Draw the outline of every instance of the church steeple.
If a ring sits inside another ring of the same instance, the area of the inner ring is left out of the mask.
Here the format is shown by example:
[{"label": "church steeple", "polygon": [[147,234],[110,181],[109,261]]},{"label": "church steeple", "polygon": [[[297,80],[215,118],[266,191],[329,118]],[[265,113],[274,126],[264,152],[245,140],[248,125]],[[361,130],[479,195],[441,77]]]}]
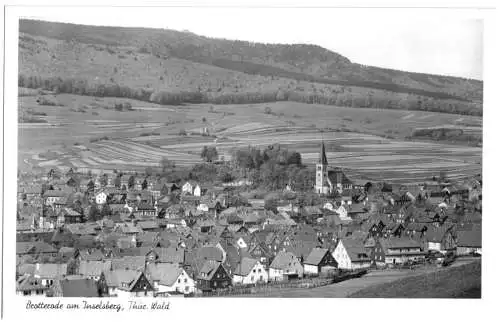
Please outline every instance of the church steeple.
[{"label": "church steeple", "polygon": [[325,148],[324,141],[322,141],[320,153],[319,157],[319,161],[318,163],[322,165],[328,165],[328,161],[327,160]]}]

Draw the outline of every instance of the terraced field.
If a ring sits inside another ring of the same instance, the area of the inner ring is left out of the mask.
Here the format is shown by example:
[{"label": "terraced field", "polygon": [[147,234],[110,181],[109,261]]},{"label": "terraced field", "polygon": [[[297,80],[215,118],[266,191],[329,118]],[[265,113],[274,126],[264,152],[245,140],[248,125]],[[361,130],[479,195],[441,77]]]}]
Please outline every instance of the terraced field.
[{"label": "terraced field", "polygon": [[[144,102],[131,101],[135,111],[114,111],[114,103],[127,101],[122,99],[99,99],[87,97],[62,95],[58,97],[65,106],[55,107],[40,106],[34,102],[35,97],[29,96],[20,98],[20,107],[46,112],[46,124],[19,124],[19,163],[44,167],[72,167],[97,169],[142,170],[147,166],[158,166],[161,158],[166,157],[180,166],[188,166],[200,162],[200,151],[205,146],[215,146],[227,160],[234,149],[251,145],[263,148],[271,144],[278,143],[300,152],[304,163],[312,165],[317,161],[320,142],[325,141],[330,164],[343,167],[354,176],[403,182],[426,179],[444,170],[451,177],[460,177],[475,174],[481,171],[482,148],[470,145],[454,144],[449,141],[410,141],[403,139],[416,127],[458,127],[482,135],[482,123],[480,118],[454,115],[377,109],[371,109],[371,115],[364,109],[326,107],[285,102],[272,104],[273,114],[266,114],[264,110],[268,105],[237,105],[217,106],[215,110],[208,105],[191,105],[163,108]],[[39,155],[48,150],[57,151],[57,157],[45,158]],[[76,103],[88,111],[84,112],[73,112]],[[187,131],[186,135],[179,135],[180,130]]]}]

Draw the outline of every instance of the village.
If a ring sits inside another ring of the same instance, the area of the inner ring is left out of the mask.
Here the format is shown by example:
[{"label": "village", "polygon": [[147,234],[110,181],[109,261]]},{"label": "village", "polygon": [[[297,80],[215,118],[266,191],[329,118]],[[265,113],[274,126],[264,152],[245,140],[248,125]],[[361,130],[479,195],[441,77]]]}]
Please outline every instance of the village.
[{"label": "village", "polygon": [[481,175],[459,181],[440,178],[408,186],[374,181],[350,179],[341,168],[330,165],[322,142],[315,170],[314,186],[307,193],[317,195],[311,203],[300,202],[292,182],[274,194],[280,197],[271,204],[263,198],[246,198],[241,196],[251,183],[248,179],[236,179],[232,182],[208,183],[200,181],[170,182],[160,176],[143,173],[87,173],[71,168],[65,171],[54,168],[42,174],[24,173],[19,174],[18,195],[16,262],[16,294],[23,296],[71,297],[180,297],[251,294],[262,288],[278,290],[284,287],[308,288],[331,284],[361,276],[373,270],[445,267],[464,256],[477,258],[481,257],[482,189]]}]

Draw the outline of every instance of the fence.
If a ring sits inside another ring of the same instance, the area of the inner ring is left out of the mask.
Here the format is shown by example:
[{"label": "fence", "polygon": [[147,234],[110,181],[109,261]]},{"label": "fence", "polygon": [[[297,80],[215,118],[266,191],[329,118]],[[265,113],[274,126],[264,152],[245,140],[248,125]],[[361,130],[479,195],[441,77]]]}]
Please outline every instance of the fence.
[{"label": "fence", "polygon": [[341,273],[325,277],[320,277],[316,276],[302,279],[279,282],[270,282],[262,284],[258,284],[249,286],[235,286],[224,289],[190,295],[192,297],[210,297],[233,296],[259,294],[265,293],[269,294],[280,291],[280,290],[290,288],[298,288],[311,289],[316,287],[325,286],[361,276],[367,273],[367,270],[358,270],[354,271],[345,271]]}]

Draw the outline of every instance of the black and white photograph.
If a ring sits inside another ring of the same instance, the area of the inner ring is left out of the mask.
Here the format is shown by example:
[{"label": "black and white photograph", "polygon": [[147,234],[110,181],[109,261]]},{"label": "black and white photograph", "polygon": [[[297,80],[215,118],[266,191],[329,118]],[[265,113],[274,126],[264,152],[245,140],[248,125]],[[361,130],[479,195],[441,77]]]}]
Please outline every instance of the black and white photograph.
[{"label": "black and white photograph", "polygon": [[[25,7],[15,21],[17,49],[7,49],[17,61],[16,110],[3,108],[17,118],[15,155],[4,156],[4,163],[17,161],[15,172],[3,174],[17,179],[17,186],[4,185],[4,195],[16,195],[15,217],[6,217],[4,237],[15,237],[15,249],[4,247],[3,254],[15,260],[15,269],[3,267],[5,291],[28,302],[60,303],[66,298],[85,298],[83,308],[114,308],[114,301],[130,301],[124,309],[142,309],[137,301],[155,300],[149,308],[166,309],[180,301],[213,304],[240,297],[242,312],[257,317],[243,303],[254,298],[279,298],[275,303],[297,297],[303,305],[318,298],[368,298],[373,307],[385,298],[480,299],[486,294],[482,286],[483,226],[483,92],[485,35],[487,31],[484,16],[432,10],[424,16],[408,10],[389,19],[392,9],[297,7],[233,7],[188,6],[132,7]],[[426,323],[424,314],[438,311],[424,310],[406,315]],[[489,256],[499,250],[490,244]],[[390,309],[383,319],[389,323]]]}]

